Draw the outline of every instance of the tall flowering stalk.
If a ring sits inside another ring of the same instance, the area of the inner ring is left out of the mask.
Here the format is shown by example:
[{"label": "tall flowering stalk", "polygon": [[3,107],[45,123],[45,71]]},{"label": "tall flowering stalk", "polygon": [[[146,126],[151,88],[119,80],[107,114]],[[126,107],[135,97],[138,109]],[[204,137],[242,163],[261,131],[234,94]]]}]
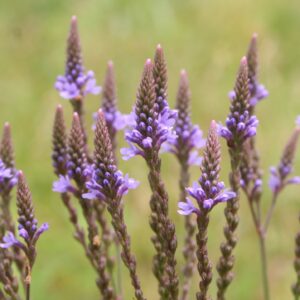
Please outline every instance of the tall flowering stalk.
[{"label": "tall flowering stalk", "polygon": [[[262,178],[262,172],[260,169],[260,164],[258,152],[256,148],[256,143],[255,136],[253,136],[244,143],[244,151],[241,163],[240,172],[241,170],[241,186],[245,193],[251,207],[255,206],[257,210],[257,214],[260,214],[260,200],[262,191],[261,187],[262,183],[261,176]],[[258,82],[258,64],[257,41],[257,34],[253,34],[252,38],[249,45],[247,53],[248,70],[249,86],[249,110],[250,116],[255,115],[256,106],[260,101],[268,96],[268,92],[263,85]]]},{"label": "tall flowering stalk", "polygon": [[[10,125],[5,122],[2,138],[0,144],[0,240],[3,240],[6,230],[15,234],[15,226],[11,212],[11,193],[17,182],[17,172],[15,168],[14,153],[12,142]],[[13,267],[13,263],[15,263],[22,277],[25,268],[24,265],[25,259],[23,254],[18,247],[13,247],[11,252],[10,250],[4,248],[0,249],[0,282],[3,284],[4,292],[13,299],[19,299],[18,290],[19,286],[17,277],[14,274]]]},{"label": "tall flowering stalk", "polygon": [[3,242],[0,244],[0,247],[6,249],[6,248],[15,247],[20,249],[24,252],[26,259],[24,276],[24,280],[26,289],[26,300],[30,300],[30,291],[32,271],[37,255],[36,244],[41,234],[49,228],[48,224],[45,223],[38,227],[38,223],[35,217],[35,215],[30,191],[24,177],[23,173],[20,171],[18,175],[17,199],[18,225],[19,236],[23,239],[23,242],[16,238],[13,232],[8,232],[6,236],[3,238]]},{"label": "tall flowering stalk", "polygon": [[112,61],[109,61],[107,65],[107,69],[105,78],[103,86],[102,99],[102,105],[101,105],[103,113],[105,117],[106,122],[110,137],[112,145],[113,152],[115,153],[116,149],[116,141],[117,125],[116,123],[118,119],[119,115],[117,108],[116,86],[115,81],[114,66]]},{"label": "tall flowering stalk", "polygon": [[[56,113],[53,134],[53,152],[52,156],[54,169],[59,178],[53,185],[53,190],[60,193],[64,204],[69,212],[70,218],[75,230],[75,237],[81,244],[87,256],[98,275],[97,285],[104,299],[115,299],[115,292],[111,286],[111,276],[107,273],[108,263],[109,265],[107,248],[100,245],[100,239],[96,220],[103,215],[93,209],[93,201],[87,201],[82,198],[82,194],[86,192],[85,184],[90,177],[90,171],[91,167],[87,160],[86,145],[78,113],[74,113],[73,118],[72,126],[68,141],[66,135],[62,107],[58,106]],[[78,214],[71,201],[71,196],[74,196],[78,201],[81,207],[84,218],[87,224],[87,242],[85,233],[78,222]],[[105,246],[107,241],[107,224],[105,219],[101,219],[102,233]]]},{"label": "tall flowering stalk", "polygon": [[217,297],[220,300],[225,299],[225,293],[228,286],[233,278],[232,270],[234,263],[233,249],[235,248],[237,240],[235,232],[238,225],[239,219],[238,215],[239,203],[240,175],[240,169],[239,171],[243,150],[243,145],[245,141],[255,135],[258,121],[254,115],[251,116],[249,112],[249,86],[247,58],[243,57],[241,61],[234,90],[231,94],[231,99],[230,112],[226,120],[226,126],[220,126],[219,130],[219,134],[226,139],[229,151],[231,162],[231,173],[229,177],[231,188],[236,193],[236,197],[231,201],[227,202],[225,214],[227,224],[224,229],[225,241],[221,245],[221,257],[217,266],[219,277],[217,284],[218,288]]},{"label": "tall flowering stalk", "polygon": [[164,55],[164,53],[163,49],[160,44],[159,44],[156,49],[154,58],[153,75],[155,83],[156,102],[158,106],[158,113],[160,113],[165,109],[163,108],[168,107],[167,96],[167,67]]},{"label": "tall flowering stalk", "polygon": [[219,142],[217,132],[217,126],[214,120],[212,121],[209,132],[204,152],[204,156],[202,161],[201,168],[202,174],[197,182],[194,182],[192,187],[186,188],[189,195],[196,200],[198,207],[194,206],[193,202],[187,197],[185,202],[179,202],[179,214],[188,215],[195,212],[197,216],[197,222],[198,232],[196,236],[197,246],[198,272],[201,278],[199,285],[200,291],[196,294],[197,300],[206,300],[211,299],[208,295],[208,289],[212,279],[212,266],[208,257],[207,240],[207,230],[209,222],[209,213],[215,205],[221,202],[226,202],[232,199],[236,196],[236,193],[225,189],[224,183],[219,181],[220,165],[221,155]]},{"label": "tall flowering stalk", "polygon": [[[190,117],[190,93],[187,72],[183,69],[180,74],[180,78],[177,96],[176,109],[178,113],[174,128],[177,138],[170,142],[163,145],[164,150],[173,153],[176,157],[180,165],[180,181],[179,179],[180,194],[179,201],[185,201],[187,194],[186,188],[189,184],[190,178],[189,170],[191,165],[200,165],[201,161],[201,158],[198,153],[199,149],[204,146],[205,142],[202,136],[202,132],[198,126],[192,124]],[[193,238],[195,231],[195,223],[190,215],[186,215],[185,222],[186,235],[184,245],[183,253],[185,260],[185,264],[183,268],[184,280],[181,298],[183,300],[188,299],[190,287],[190,282],[194,272],[195,262],[196,262],[195,251],[196,246]]]},{"label": "tall flowering stalk", "polygon": [[271,167],[270,169],[271,177],[270,175],[269,185],[271,189],[272,193],[272,199],[271,203],[266,219],[264,226],[264,231],[266,232],[268,228],[278,197],[281,192],[287,185],[292,184],[300,184],[300,177],[298,176],[291,177],[293,169],[293,165],[300,133],[300,127],[298,124],[293,132],[284,149],[279,163],[277,167]]},{"label": "tall flowering stalk", "polygon": [[0,180],[1,208],[3,215],[5,225],[8,230],[14,232],[14,223],[12,218],[10,209],[11,193],[12,189],[17,182],[16,176],[15,175],[16,173],[14,161],[14,155],[11,137],[10,126],[7,122],[4,126],[2,138],[0,146],[0,168],[2,171],[0,176]]},{"label": "tall flowering stalk", "polygon": [[[269,289],[267,269],[267,263],[265,241],[265,233],[263,228],[261,212],[262,182],[262,172],[260,166],[260,160],[258,152],[256,148],[256,141],[255,136],[251,136],[244,144],[243,154],[240,167],[241,177],[241,186],[247,198],[249,205],[251,214],[259,240],[260,246],[260,251],[262,266],[262,274],[264,294],[265,299],[269,299]],[[258,83],[258,71],[257,35],[253,34],[252,38],[249,45],[247,55],[248,67],[249,89],[250,96],[249,99],[249,112],[252,117],[255,113],[256,105],[263,99],[268,96],[268,92],[263,85]]]},{"label": "tall flowering stalk", "polygon": [[93,170],[91,180],[86,183],[88,193],[84,194],[84,197],[88,199],[95,199],[98,201],[104,201],[112,218],[112,223],[119,242],[122,248],[122,252],[121,257],[130,274],[132,286],[134,287],[136,300],[145,300],[136,271],[136,262],[135,258],[131,252],[131,246],[130,239],[125,222],[124,217],[122,198],[128,191],[130,188],[134,188],[139,184],[131,178],[128,178],[128,175],[123,176],[121,172],[117,168],[114,159],[109,133],[105,123],[105,119],[103,114],[100,110],[96,125],[94,142],[95,146]]},{"label": "tall flowering stalk", "polygon": [[80,118],[81,123],[85,139],[86,139],[86,135],[83,118],[84,112],[84,99],[87,94],[94,94],[96,95],[100,93],[101,88],[96,85],[96,81],[93,71],[89,71],[85,73],[82,57],[80,41],[78,29],[78,24],[76,16],[72,16],[69,34],[67,42],[67,48],[66,52],[67,56],[65,68],[65,75],[58,76],[55,85],[55,87],[59,93],[62,98],[69,100],[73,107],[74,112],[77,112]]},{"label": "tall flowering stalk", "polygon": [[128,130],[125,135],[130,147],[121,150],[124,159],[128,159],[136,155],[141,155],[145,160],[149,169],[149,173],[148,178],[152,192],[150,203],[151,212],[150,221],[150,225],[154,233],[152,240],[156,250],[156,254],[153,259],[153,271],[159,282],[159,292],[162,299],[177,299],[178,295],[178,278],[176,272],[176,264],[175,253],[177,246],[177,239],[175,233],[175,227],[168,215],[168,195],[161,177],[161,162],[159,156],[159,152],[161,145],[169,139],[174,133],[172,128],[175,120],[175,114],[166,106],[160,114],[159,111],[159,106],[156,101],[155,84],[153,73],[153,64],[149,58],[146,62],[140,85],[137,94],[137,99],[135,107],[135,123],[132,129]]}]

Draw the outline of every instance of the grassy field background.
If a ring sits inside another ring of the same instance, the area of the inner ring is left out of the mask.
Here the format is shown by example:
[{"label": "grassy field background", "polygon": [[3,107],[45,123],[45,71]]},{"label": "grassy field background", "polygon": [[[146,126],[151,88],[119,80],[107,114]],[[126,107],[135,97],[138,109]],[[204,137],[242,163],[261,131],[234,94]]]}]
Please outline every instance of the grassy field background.
[{"label": "grassy field background", "polygon": [[[259,1],[245,0],[188,0],[184,1],[146,0],[80,0],[45,0],[7,1],[1,0],[0,5],[0,123],[8,121],[12,124],[17,166],[24,171],[32,190],[39,222],[48,221],[52,229],[40,239],[38,256],[33,276],[32,299],[55,300],[99,299],[94,282],[95,276],[82,252],[82,248],[72,239],[72,229],[58,195],[50,192],[53,179],[50,157],[51,149],[51,131],[55,105],[63,103],[70,124],[71,107],[67,101],[61,100],[53,87],[56,76],[64,72],[65,44],[70,18],[73,14],[78,15],[85,66],[95,71],[99,82],[103,81],[106,63],[110,58],[115,62],[118,91],[119,107],[124,112],[129,112],[135,100],[135,93],[145,59],[153,56],[156,44],[161,43],[165,51],[169,72],[169,102],[174,105],[180,68],[185,68],[189,72],[193,104],[192,117],[206,133],[211,119],[224,120],[228,111],[227,92],[232,89],[240,58],[244,55],[252,32],[259,33],[260,81],[265,84],[271,96],[258,106],[259,125],[258,142],[262,157],[266,184],[269,166],[278,162],[283,146],[293,128],[296,115],[300,113],[300,72],[299,53],[300,1],[263,0]],[[294,236],[299,227],[297,220],[300,207],[299,187],[290,187],[282,194],[275,213],[267,240],[268,247],[270,280],[273,300],[293,299],[289,287],[295,278],[292,263],[293,258]],[[151,259],[153,252],[148,225],[149,207],[148,202],[150,193],[148,188],[144,162],[136,157],[134,161],[124,162],[120,160],[121,168],[142,182],[141,186],[126,197],[126,217],[132,238],[133,248],[138,260],[138,269],[146,296],[152,300],[158,299],[156,293],[156,284],[151,273]],[[236,251],[236,277],[228,292],[228,299],[262,299],[257,241],[246,201],[242,199],[241,203],[240,242]],[[170,195],[170,210],[177,227],[179,243],[178,260],[180,266],[183,234],[183,219],[176,212],[178,169],[176,160],[168,154],[163,156],[163,173]],[[209,245],[212,261],[217,262],[224,221],[223,208],[221,204],[212,214],[209,235]],[[100,97],[90,96],[86,101],[88,118],[99,107]],[[126,292],[125,300],[132,299],[132,292],[126,270],[123,270],[123,287]],[[227,179],[228,164],[226,147],[223,142],[223,178]],[[270,201],[270,194],[266,185],[263,201],[266,209]],[[295,171],[300,173],[299,150]],[[196,168],[192,170],[194,181],[200,174]],[[194,287],[199,279],[196,275],[194,279]],[[215,295],[215,283],[210,294]]]}]

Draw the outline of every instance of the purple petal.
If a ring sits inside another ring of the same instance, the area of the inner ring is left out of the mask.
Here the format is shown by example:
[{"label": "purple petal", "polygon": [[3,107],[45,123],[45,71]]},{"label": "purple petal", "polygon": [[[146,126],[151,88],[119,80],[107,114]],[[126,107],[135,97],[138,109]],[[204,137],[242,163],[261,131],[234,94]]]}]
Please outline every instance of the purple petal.
[{"label": "purple petal", "polygon": [[66,174],[66,176],[60,175],[59,174],[59,179],[53,183],[52,191],[60,193],[65,193],[69,191],[73,188],[71,184],[70,179]]},{"label": "purple petal", "polygon": [[214,204],[215,204],[213,199],[207,199],[203,201],[203,206],[204,208],[209,210],[210,209],[212,208]]},{"label": "purple petal", "polygon": [[193,204],[189,198],[186,198],[186,202],[179,202],[178,205],[179,210],[177,212],[182,215],[188,215],[194,212],[196,212],[198,211]]},{"label": "purple petal", "polygon": [[143,138],[142,143],[144,148],[148,148],[147,149],[152,147],[152,138],[148,137],[144,139]]},{"label": "purple petal", "polygon": [[21,228],[20,230],[19,228],[19,234],[24,240],[28,240],[29,236],[29,235],[26,229],[25,228]]},{"label": "purple petal", "polygon": [[300,177],[298,176],[296,176],[288,180],[287,181],[286,183],[289,184],[300,184]]},{"label": "purple petal", "polygon": [[129,148],[122,148],[121,147],[120,152],[122,156],[123,160],[128,160],[133,157],[138,155],[142,155],[142,151],[140,150],[136,147],[130,143],[129,146]]},{"label": "purple petal", "polygon": [[228,95],[228,96],[230,100],[234,100],[234,99],[236,96],[236,94],[234,90],[233,90],[229,92]]},{"label": "purple petal", "polygon": [[188,162],[189,166],[190,165],[200,166],[202,161],[202,157],[198,155],[200,154],[198,152],[197,150],[193,150],[195,151],[190,152]]},{"label": "purple petal", "polygon": [[271,173],[271,175],[269,179],[269,185],[270,189],[274,192],[280,187],[281,183],[281,181],[278,175],[274,173]]},{"label": "purple petal", "polygon": [[217,203],[221,202],[225,202],[231,199],[236,197],[236,193],[232,191],[228,190],[226,190],[224,191],[215,198],[214,201]]},{"label": "purple petal", "polygon": [[13,246],[17,246],[21,245],[21,242],[18,241],[12,232],[8,232],[3,238],[3,243],[0,243],[0,248],[8,248]]}]

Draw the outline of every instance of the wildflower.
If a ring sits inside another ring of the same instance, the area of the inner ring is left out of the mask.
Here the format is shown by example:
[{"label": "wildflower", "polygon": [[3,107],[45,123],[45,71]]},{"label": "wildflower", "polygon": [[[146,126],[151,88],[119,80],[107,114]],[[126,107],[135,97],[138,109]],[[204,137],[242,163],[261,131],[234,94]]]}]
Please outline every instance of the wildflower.
[{"label": "wildflower", "polygon": [[226,139],[228,146],[232,148],[237,147],[241,147],[244,142],[249,138],[256,135],[256,128],[258,124],[258,121],[255,115],[250,115],[249,110],[249,96],[248,77],[247,60],[244,56],[241,61],[240,67],[234,90],[234,93],[232,93],[230,112],[226,120],[226,126],[220,125],[218,129],[219,133],[222,137]]},{"label": "wildflower", "polygon": [[84,72],[84,68],[82,62],[82,58],[78,30],[77,22],[77,18],[73,16],[71,21],[71,25],[70,30],[67,47],[67,57],[65,75],[63,76],[58,76],[55,84],[55,88],[59,91],[61,97],[65,99],[74,100],[79,100],[89,93],[94,94],[99,94],[101,89],[100,87],[96,85],[96,82],[93,71]]},{"label": "wildflower", "polygon": [[221,181],[219,181],[220,163],[220,146],[216,135],[217,129],[216,122],[212,121],[208,138],[206,143],[206,147],[204,151],[204,156],[201,165],[202,174],[198,182],[194,182],[192,186],[187,188],[186,189],[189,195],[196,200],[199,208],[195,207],[188,197],[186,202],[179,202],[180,213],[185,215],[193,213],[201,214],[201,211],[205,210],[209,211],[217,204],[221,202],[225,202],[235,197],[236,193],[226,189],[224,183]]},{"label": "wildflower", "polygon": [[187,161],[189,165],[201,165],[201,158],[197,151],[205,145],[205,139],[203,138],[203,134],[198,125],[192,125],[190,118],[190,92],[189,90],[187,74],[185,70],[182,70],[180,76],[179,88],[178,88],[176,109],[178,113],[174,127],[175,134],[173,138],[169,138],[167,142],[162,146],[163,150],[171,152],[175,154],[180,161]]},{"label": "wildflower", "polygon": [[299,137],[300,131],[300,127],[296,127],[293,133],[285,147],[279,164],[277,167],[270,167],[270,173],[271,175],[269,180],[269,184],[270,188],[274,193],[278,193],[283,187],[289,184],[300,184],[300,176],[289,177],[293,170],[293,163]]},{"label": "wildflower", "polygon": [[159,113],[155,95],[155,83],[153,77],[153,68],[151,60],[147,60],[145,65],[144,72],[140,87],[137,96],[137,100],[135,108],[135,122],[134,126],[126,131],[125,136],[126,139],[130,145],[129,151],[122,149],[120,153],[125,153],[125,159],[136,155],[141,155],[145,157],[147,151],[151,148],[159,149],[164,142],[172,140],[176,137],[173,127],[176,117],[176,112],[173,111],[166,107]]}]

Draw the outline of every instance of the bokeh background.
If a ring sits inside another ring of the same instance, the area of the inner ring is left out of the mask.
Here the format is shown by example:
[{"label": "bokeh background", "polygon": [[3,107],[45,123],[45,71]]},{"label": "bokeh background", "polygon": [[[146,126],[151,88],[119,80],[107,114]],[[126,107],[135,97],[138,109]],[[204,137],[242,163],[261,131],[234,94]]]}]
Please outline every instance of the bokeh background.
[{"label": "bokeh background", "polygon": [[[192,120],[199,123],[206,134],[211,119],[224,120],[228,111],[228,91],[232,89],[240,58],[244,55],[252,33],[257,32],[259,36],[260,81],[265,84],[271,96],[259,105],[257,112],[260,120],[258,140],[265,176],[264,209],[270,204],[270,193],[267,186],[269,166],[278,162],[283,147],[294,126],[294,119],[300,112],[300,73],[299,52],[300,4],[298,0],[263,0],[259,1],[247,0],[169,0],[80,0],[41,0],[11,1],[0,0],[0,123],[8,121],[12,124],[17,166],[25,172],[32,190],[37,215],[40,221],[48,221],[52,228],[40,239],[38,257],[33,276],[32,299],[54,300],[99,299],[94,281],[95,275],[77,243],[72,237],[72,228],[68,221],[68,217],[58,195],[51,192],[51,185],[54,178],[50,162],[52,124],[55,107],[59,103],[63,103],[70,126],[71,109],[68,102],[60,99],[53,87],[56,76],[64,72],[65,44],[71,16],[78,15],[85,66],[95,71],[98,81],[102,83],[107,60],[112,59],[115,64],[120,109],[124,112],[130,111],[135,99],[135,94],[145,59],[153,56],[156,44],[161,43],[165,51],[169,72],[169,102],[174,105],[180,68],[185,68],[189,72],[193,103]],[[299,186],[290,186],[280,197],[267,239],[270,283],[274,300],[292,299],[289,287],[295,279],[292,262],[295,232],[300,228],[297,220],[300,207]],[[151,259],[153,252],[148,224],[149,208],[148,202],[150,193],[148,188],[144,162],[139,157],[127,162],[120,161],[122,169],[141,181],[141,186],[126,197],[126,218],[132,238],[133,248],[138,260],[138,269],[146,296],[150,299],[157,299],[156,284],[151,273]],[[258,246],[247,204],[244,197],[241,202],[240,242],[236,250],[236,277],[228,292],[228,299],[262,299]],[[178,265],[182,263],[183,218],[176,213],[178,166],[174,157],[167,154],[163,156],[163,173],[170,195],[170,210],[178,232]],[[209,248],[213,264],[217,261],[224,222],[223,209],[221,205],[212,212],[209,234]],[[99,107],[100,97],[90,96],[86,99],[88,126],[92,123],[91,113]],[[126,270],[123,269],[123,288],[126,294],[125,299],[132,299],[132,292]],[[223,178],[227,179],[228,161],[226,147],[223,142]],[[192,172],[194,181],[200,174],[195,167]],[[295,172],[300,172],[298,151]],[[210,293],[215,296],[215,282]],[[195,274],[194,287],[199,279]]]}]

